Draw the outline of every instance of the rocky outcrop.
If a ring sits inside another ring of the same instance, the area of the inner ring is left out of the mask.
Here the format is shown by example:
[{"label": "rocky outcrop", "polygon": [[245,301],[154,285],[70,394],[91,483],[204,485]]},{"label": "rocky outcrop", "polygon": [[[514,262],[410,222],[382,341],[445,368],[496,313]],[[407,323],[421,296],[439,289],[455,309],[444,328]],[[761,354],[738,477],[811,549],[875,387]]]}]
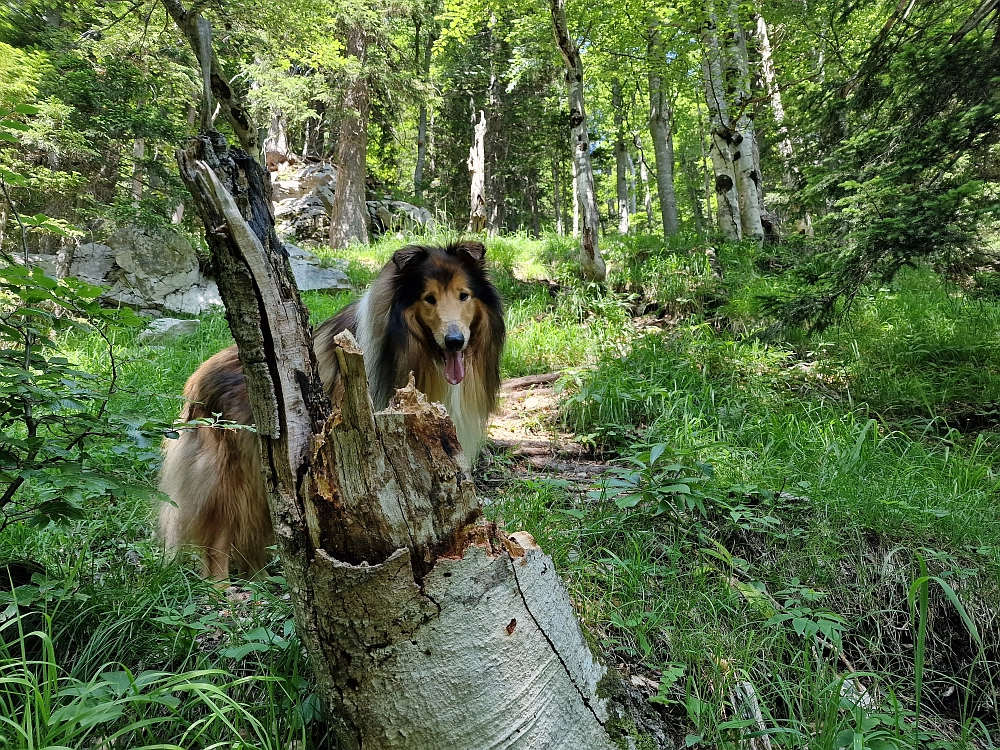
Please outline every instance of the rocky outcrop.
[{"label": "rocky outcrop", "polygon": [[367,202],[368,212],[371,218],[373,232],[377,235],[394,231],[411,231],[432,230],[436,227],[432,214],[428,210],[403,201],[385,199]]},{"label": "rocky outcrop", "polygon": [[[291,237],[298,241],[327,242],[329,233],[329,214],[336,185],[336,169],[331,164],[320,163],[297,167],[287,166],[271,173],[277,229],[280,235]],[[370,231],[376,236],[387,232],[432,230],[436,225],[430,211],[406,202],[388,199],[367,201]]]},{"label": "rocky outcrop", "polygon": [[[195,250],[185,237],[170,228],[133,226],[121,229],[106,241],[113,252],[114,265],[102,283],[112,283],[105,297],[133,307],[191,314],[199,314],[222,304],[215,283],[203,276]],[[77,274],[75,260],[69,271],[70,275]]]},{"label": "rocky outcrop", "polygon": [[[39,253],[29,256],[30,263],[41,267],[51,277],[72,276],[92,284],[110,287],[103,299],[129,306],[151,314],[178,313],[197,315],[223,305],[216,284],[202,273],[195,249],[183,235],[167,227],[132,227],[122,228],[103,243],[68,244],[54,253]],[[348,290],[352,287],[343,269],[323,267],[318,257],[290,243],[286,243],[292,270],[300,291],[324,290],[335,291]]]}]

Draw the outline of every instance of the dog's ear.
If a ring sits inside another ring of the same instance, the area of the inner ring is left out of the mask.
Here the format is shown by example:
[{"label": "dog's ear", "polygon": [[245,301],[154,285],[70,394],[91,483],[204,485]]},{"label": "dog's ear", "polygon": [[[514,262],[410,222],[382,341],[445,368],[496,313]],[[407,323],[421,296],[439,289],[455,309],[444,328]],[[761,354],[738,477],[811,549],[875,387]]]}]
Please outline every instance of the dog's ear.
[{"label": "dog's ear", "polygon": [[416,246],[408,246],[399,250],[393,255],[392,260],[398,270],[402,270],[406,266],[411,263],[418,260],[424,260],[427,256],[427,249]]},{"label": "dog's ear", "polygon": [[456,250],[465,254],[475,261],[482,261],[486,255],[486,249],[483,243],[476,241],[463,241],[456,246]]}]

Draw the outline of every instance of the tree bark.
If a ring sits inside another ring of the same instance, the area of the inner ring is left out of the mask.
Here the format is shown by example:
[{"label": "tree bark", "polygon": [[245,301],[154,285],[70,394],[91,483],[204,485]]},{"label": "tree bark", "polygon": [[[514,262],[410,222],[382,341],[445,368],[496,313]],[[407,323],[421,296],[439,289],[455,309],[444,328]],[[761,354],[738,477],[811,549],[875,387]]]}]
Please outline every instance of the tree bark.
[{"label": "tree bark", "polygon": [[485,231],[487,219],[487,208],[485,190],[485,152],[486,118],[485,114],[481,109],[478,113],[473,109],[472,121],[473,127],[473,142],[469,149],[468,166],[470,174],[470,216],[467,228],[468,232],[479,233]]},{"label": "tree bark", "polygon": [[643,185],[644,191],[644,208],[647,219],[647,227],[652,230],[654,218],[653,217],[652,198],[649,181],[649,173],[640,135],[637,133],[634,137],[634,141],[635,147],[639,156],[639,167],[640,179]]},{"label": "tree bark", "polygon": [[628,184],[628,208],[630,215],[637,213],[637,187],[635,163],[630,153],[626,152],[626,161]]},{"label": "tree bark", "polygon": [[337,182],[330,214],[330,247],[335,249],[345,247],[353,240],[367,245],[369,218],[366,202],[367,134],[369,107],[369,89],[364,67],[367,59],[368,34],[359,24],[350,28],[347,35],[347,54],[357,61],[359,67],[354,78],[349,84],[344,103],[344,113],[339,130],[337,163]]},{"label": "tree bark", "polygon": [[142,161],[145,156],[145,141],[141,137],[134,140],[133,150],[132,173],[132,198],[134,202],[140,201],[143,193],[143,168]]},{"label": "tree bark", "polygon": [[738,16],[738,0],[730,0],[728,7],[728,23],[726,53],[726,75],[732,121],[728,124],[731,135],[731,152],[736,185],[739,196],[740,219],[743,237],[759,244],[763,244],[764,232],[761,217],[762,208],[761,175],[755,167],[756,136],[749,110],[752,100],[750,86],[748,54],[745,34]]},{"label": "tree bark", "polygon": [[567,71],[571,136],[571,147],[573,151],[578,192],[582,216],[581,241],[581,264],[584,277],[591,280],[603,281],[606,276],[606,266],[599,249],[599,214],[590,153],[590,145],[584,98],[584,74],[582,61],[579,50],[569,34],[565,8],[565,0],[550,0],[550,8],[555,36]]},{"label": "tree bark", "polygon": [[579,182],[576,170],[576,164],[575,160],[571,160],[571,165],[573,169],[572,190],[573,212],[573,219],[572,236],[577,239],[580,234],[580,209],[579,186]]},{"label": "tree bark", "polygon": [[[427,140],[428,110],[425,98],[421,97],[418,116],[417,150],[414,171],[414,195],[419,202],[423,200],[424,180],[424,167],[427,151]],[[431,58],[435,35],[432,30],[428,30],[425,43],[421,48],[420,26],[419,14],[415,18],[415,60],[421,77],[425,84],[429,84]]]},{"label": "tree bark", "polygon": [[726,241],[735,241],[742,239],[740,204],[736,186],[736,177],[730,145],[733,139],[729,125],[728,108],[726,103],[722,62],[718,39],[718,24],[712,1],[708,1],[708,19],[702,33],[703,50],[702,69],[709,118],[710,146],[709,153],[713,166],[718,228]]},{"label": "tree bark", "polygon": [[619,79],[615,78],[612,81],[612,108],[614,112],[615,133],[614,152],[616,167],[616,188],[618,223],[618,229],[621,234],[628,234],[630,226],[630,217],[628,201],[627,168],[628,151],[625,142],[625,134],[623,110],[623,101]]},{"label": "tree bark", "polygon": [[669,101],[659,68],[659,61],[663,57],[663,53],[659,30],[654,26],[650,31],[649,44],[649,71],[648,76],[650,101],[649,128],[652,141],[656,168],[657,189],[660,201],[661,222],[665,239],[675,235],[679,230],[679,224],[674,183],[674,158],[672,124],[672,114]]},{"label": "tree bark", "polygon": [[556,232],[558,236],[563,236],[564,232],[563,212],[561,209],[561,200],[562,184],[559,157],[552,159],[553,200],[554,218]]},{"label": "tree bark", "polygon": [[503,88],[502,82],[494,69],[488,91],[488,111],[484,145],[486,197],[488,216],[487,222],[489,237],[496,237],[505,226],[505,183],[501,167],[504,157],[502,118],[503,100],[502,96]]}]

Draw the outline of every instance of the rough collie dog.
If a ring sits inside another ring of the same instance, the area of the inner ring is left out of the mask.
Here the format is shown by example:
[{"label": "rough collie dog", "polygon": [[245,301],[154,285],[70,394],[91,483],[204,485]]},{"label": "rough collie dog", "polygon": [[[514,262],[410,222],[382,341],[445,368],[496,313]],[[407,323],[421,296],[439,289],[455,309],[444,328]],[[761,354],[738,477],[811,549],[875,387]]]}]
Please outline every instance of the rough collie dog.
[{"label": "rough collie dog", "polygon": [[[456,426],[458,439],[471,464],[481,447],[500,386],[499,363],[505,332],[501,299],[486,273],[484,245],[476,242],[462,242],[443,247],[408,246],[396,252],[361,299],[318,327],[314,335],[314,348],[326,392],[335,402],[340,381],[333,337],[347,328],[355,335],[364,352],[369,389],[376,411],[386,408],[396,388],[404,386],[413,372],[417,387],[431,400],[443,403]],[[165,441],[160,488],[174,503],[161,505],[160,533],[169,550],[188,543],[201,548],[206,578],[226,578],[232,561],[240,575],[250,576],[266,564],[266,549],[273,540],[256,435],[248,430],[225,430],[206,427],[182,430],[179,438]],[[223,419],[249,425],[253,420],[236,346],[215,355],[200,366],[186,384],[180,420],[186,422],[219,414]]]}]

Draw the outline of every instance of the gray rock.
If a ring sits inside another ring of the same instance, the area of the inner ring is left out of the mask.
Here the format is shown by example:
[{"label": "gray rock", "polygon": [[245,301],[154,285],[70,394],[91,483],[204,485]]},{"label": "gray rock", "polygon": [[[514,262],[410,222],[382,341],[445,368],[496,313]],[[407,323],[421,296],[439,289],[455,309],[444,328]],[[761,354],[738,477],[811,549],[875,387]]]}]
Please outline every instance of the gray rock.
[{"label": "gray rock", "polygon": [[115,265],[115,252],[112,247],[105,244],[95,243],[83,243],[76,247],[72,254],[72,259],[69,271],[69,276],[74,276],[85,282],[97,285],[105,284]]},{"label": "gray rock", "polygon": [[194,333],[200,325],[200,321],[195,319],[182,319],[163,317],[151,321],[145,330],[138,337],[140,341],[149,341],[153,340],[166,341],[172,340],[180,336]]},{"label": "gray rock", "polygon": [[433,230],[436,224],[430,211],[406,202],[387,200],[367,201],[368,212],[372,220],[373,227],[376,235],[395,230]]},{"label": "gray rock", "polygon": [[114,251],[115,262],[121,270],[123,285],[145,299],[155,300],[162,299],[179,290],[185,290],[199,283],[201,277],[197,255],[189,242],[180,234],[170,229],[132,226],[119,230],[106,242]]},{"label": "gray rock", "polygon": [[290,265],[299,291],[305,291],[326,290],[331,291],[348,290],[352,288],[349,279],[341,269],[321,267],[321,260],[316,256],[291,243],[285,242],[284,244],[289,256]]},{"label": "gray rock", "polygon": [[298,168],[280,169],[272,174],[272,196],[274,201],[279,202],[290,199],[299,199],[313,192],[318,188],[323,187],[328,188],[331,193],[335,189],[337,176],[335,167],[327,163],[314,163]]},{"label": "gray rock", "polygon": [[202,278],[199,283],[187,289],[177,291],[163,298],[162,303],[165,310],[176,312],[197,315],[219,307],[223,305],[216,283],[210,280]]}]

